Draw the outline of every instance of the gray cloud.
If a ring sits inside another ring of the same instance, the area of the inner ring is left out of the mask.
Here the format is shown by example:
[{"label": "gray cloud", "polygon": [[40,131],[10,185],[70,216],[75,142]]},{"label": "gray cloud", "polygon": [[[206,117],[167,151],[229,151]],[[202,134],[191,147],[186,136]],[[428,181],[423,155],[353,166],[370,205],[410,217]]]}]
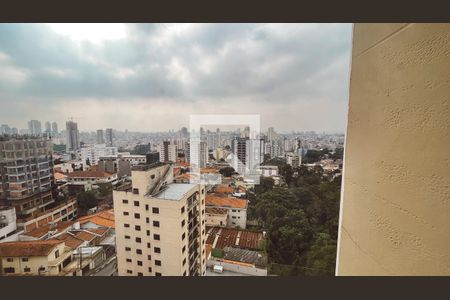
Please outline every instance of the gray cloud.
[{"label": "gray cloud", "polygon": [[[6,109],[0,109],[0,121],[22,128],[28,119],[56,120],[61,122],[75,113],[67,110],[76,108],[78,103],[84,104],[77,113],[83,115],[81,128],[91,130],[111,126],[119,129],[150,130],[174,128],[187,124],[188,113],[200,112],[205,113],[260,113],[270,119],[271,124],[283,130],[297,129],[342,130],[345,126],[350,51],[351,25],[347,24],[192,24],[179,31],[174,25],[158,24],[127,24],[125,38],[114,40],[106,40],[99,44],[86,41],[76,42],[51,30],[48,26],[39,24],[0,24],[0,105]],[[113,103],[117,111],[136,112],[113,125],[105,112],[114,113],[104,105]],[[140,122],[125,122],[134,116]],[[288,119],[283,116],[297,112]],[[321,114],[316,118],[310,118],[315,114]],[[161,111],[170,116],[165,118]]]}]

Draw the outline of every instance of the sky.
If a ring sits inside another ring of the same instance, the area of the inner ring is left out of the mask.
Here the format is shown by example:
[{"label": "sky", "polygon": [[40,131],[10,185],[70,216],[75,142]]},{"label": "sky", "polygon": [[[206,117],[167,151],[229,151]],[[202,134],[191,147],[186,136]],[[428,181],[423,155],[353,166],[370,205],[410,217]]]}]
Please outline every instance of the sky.
[{"label": "sky", "polygon": [[346,125],[351,44],[351,24],[140,24],[0,24],[0,123],[23,129],[29,120],[55,121],[62,130],[67,119],[73,118],[81,131],[94,131],[101,128],[146,132],[176,130],[188,125],[190,114],[260,114],[262,128],[273,127],[280,132],[310,130],[344,132]]}]

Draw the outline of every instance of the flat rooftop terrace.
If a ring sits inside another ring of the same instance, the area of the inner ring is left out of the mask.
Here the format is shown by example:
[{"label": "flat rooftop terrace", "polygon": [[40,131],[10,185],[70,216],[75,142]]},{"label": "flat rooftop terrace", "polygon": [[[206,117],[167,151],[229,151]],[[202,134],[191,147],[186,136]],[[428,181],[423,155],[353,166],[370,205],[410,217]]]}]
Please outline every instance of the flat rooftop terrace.
[{"label": "flat rooftop terrace", "polygon": [[178,201],[182,199],[192,188],[193,188],[198,184],[184,183],[171,183],[164,189],[157,194],[153,196],[155,198]]}]

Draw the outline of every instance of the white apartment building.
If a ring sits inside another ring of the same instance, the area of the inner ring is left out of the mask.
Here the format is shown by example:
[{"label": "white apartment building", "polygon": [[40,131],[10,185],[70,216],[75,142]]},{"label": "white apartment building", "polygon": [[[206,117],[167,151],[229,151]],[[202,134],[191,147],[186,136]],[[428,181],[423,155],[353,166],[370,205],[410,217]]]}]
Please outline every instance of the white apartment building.
[{"label": "white apartment building", "polygon": [[118,270],[119,276],[203,276],[206,271],[206,256],[205,249],[206,237],[204,216],[205,212],[205,186],[198,184],[173,183],[173,168],[171,164],[158,163],[135,166],[132,170],[132,181],[116,188],[113,192],[116,233],[116,246]]},{"label": "white apartment building", "polygon": [[259,174],[264,177],[267,177],[278,176],[278,166],[263,165],[258,167],[258,174]]},{"label": "white apartment building", "polygon": [[86,165],[87,163],[85,162],[89,161],[90,165],[97,165],[99,158],[104,156],[117,155],[118,151],[117,147],[111,147],[107,146],[104,144],[97,144],[88,147],[84,147],[80,149],[80,153],[82,162]]},{"label": "white apartment building", "polygon": [[18,239],[19,232],[17,229],[15,208],[13,207],[8,207],[2,206],[4,207],[0,207],[0,243],[10,241],[14,241]]},{"label": "white apartment building", "polygon": [[290,153],[286,153],[286,163],[292,167],[293,168],[299,167],[301,164],[301,160],[302,162],[301,156],[298,155],[291,152]]}]

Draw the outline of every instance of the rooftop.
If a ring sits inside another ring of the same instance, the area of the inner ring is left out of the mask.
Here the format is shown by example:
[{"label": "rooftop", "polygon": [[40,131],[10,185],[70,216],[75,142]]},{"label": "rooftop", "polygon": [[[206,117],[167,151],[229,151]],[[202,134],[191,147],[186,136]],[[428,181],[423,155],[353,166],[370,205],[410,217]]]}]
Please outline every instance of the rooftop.
[{"label": "rooftop", "polygon": [[94,214],[82,217],[77,220],[78,222],[79,220],[80,224],[84,224],[90,222],[95,224],[99,226],[106,227],[115,228],[115,221],[113,208],[109,210],[99,212]]},{"label": "rooftop", "polygon": [[101,178],[108,177],[113,175],[115,175],[111,173],[94,170],[91,170],[87,171],[75,171],[71,173],[69,173],[67,177],[70,178]]},{"label": "rooftop", "polygon": [[196,184],[184,183],[172,183],[168,185],[167,186],[167,187],[160,192],[154,196],[156,198],[170,200],[180,200],[193,188],[197,186]]},{"label": "rooftop", "polygon": [[0,257],[21,257],[42,256],[46,256],[58,245],[65,242],[55,239],[51,239],[49,240],[23,241],[14,242],[10,242],[0,243]]},{"label": "rooftop", "polygon": [[206,227],[206,243],[213,245],[214,248],[218,249],[222,249],[227,246],[239,248],[243,249],[258,250],[262,250],[263,233],[246,230],[232,228],[210,227]]},{"label": "rooftop", "polygon": [[247,201],[248,200],[231,197],[219,196],[215,194],[208,194],[210,195],[206,195],[206,206],[226,207],[233,208],[243,209],[247,207]]},{"label": "rooftop", "polygon": [[71,227],[76,222],[68,221],[62,221],[53,225],[48,223],[44,225],[38,227],[24,234],[25,235],[40,239],[41,238],[45,237],[50,231],[55,231],[58,233],[60,233]]},{"label": "rooftop", "polygon": [[205,210],[207,214],[218,214],[222,215],[227,214],[227,209],[214,207],[206,207]]}]

